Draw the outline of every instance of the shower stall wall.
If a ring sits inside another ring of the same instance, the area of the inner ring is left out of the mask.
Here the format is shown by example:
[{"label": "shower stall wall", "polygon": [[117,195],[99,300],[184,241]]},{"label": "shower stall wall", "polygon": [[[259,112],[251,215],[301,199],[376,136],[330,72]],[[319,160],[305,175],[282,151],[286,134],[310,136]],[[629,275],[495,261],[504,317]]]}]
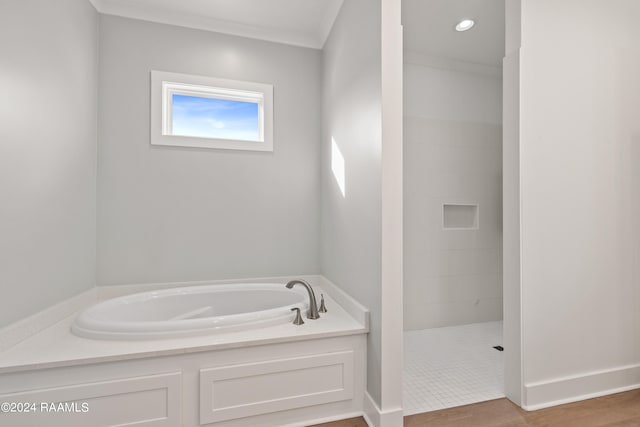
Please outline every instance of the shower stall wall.
[{"label": "shower stall wall", "polygon": [[439,60],[436,67],[419,55],[408,53],[405,61],[404,158],[404,260],[404,330],[415,330],[497,320],[502,320],[502,124],[502,82],[500,70],[456,62],[449,70],[442,66],[447,61]]}]

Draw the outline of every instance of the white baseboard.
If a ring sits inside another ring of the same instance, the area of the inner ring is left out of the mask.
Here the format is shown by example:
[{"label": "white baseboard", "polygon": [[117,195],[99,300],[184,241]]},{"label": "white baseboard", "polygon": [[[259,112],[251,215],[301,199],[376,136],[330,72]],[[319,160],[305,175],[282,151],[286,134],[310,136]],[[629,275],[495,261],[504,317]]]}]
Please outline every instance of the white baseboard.
[{"label": "white baseboard", "polygon": [[382,411],[367,391],[365,393],[363,407],[364,412],[363,416],[369,427],[402,427],[403,423],[403,412],[402,408],[396,408],[389,410]]},{"label": "white baseboard", "polygon": [[96,301],[96,287],[60,302],[37,313],[24,319],[18,321],[0,329],[0,352],[4,351],[11,347],[62,320],[90,304]]},{"label": "white baseboard", "polygon": [[640,388],[640,364],[636,364],[579,375],[541,382],[525,384],[525,392],[523,409],[530,411],[544,408],[593,398]]},{"label": "white baseboard", "polygon": [[281,427],[303,427],[312,426],[318,424],[323,424],[338,421],[354,418],[360,417],[363,415],[362,412],[351,412],[347,413],[325,417],[315,418],[306,420],[302,423],[293,423],[284,425]]}]

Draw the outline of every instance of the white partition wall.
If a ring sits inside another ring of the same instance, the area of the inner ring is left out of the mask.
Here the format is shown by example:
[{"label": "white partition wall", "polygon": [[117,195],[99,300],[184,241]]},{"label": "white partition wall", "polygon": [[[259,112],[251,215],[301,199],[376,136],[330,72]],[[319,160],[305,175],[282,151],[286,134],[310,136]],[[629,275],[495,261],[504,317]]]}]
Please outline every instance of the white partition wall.
[{"label": "white partition wall", "polygon": [[401,0],[382,0],[382,10],[381,31],[382,35],[381,60],[382,90],[381,94],[382,108],[382,232],[381,246],[382,256],[381,306],[383,322],[381,332],[382,350],[381,354],[382,366],[381,378],[380,427],[398,427],[403,424],[402,413],[402,404],[403,318],[402,314],[403,298],[403,187],[403,131],[402,127],[403,107],[403,80],[402,76],[403,60],[401,14]]},{"label": "white partition wall", "polygon": [[371,310],[371,322],[367,353],[367,389],[374,401],[380,403],[381,339],[381,112],[380,37],[380,1],[350,0],[344,3],[323,50],[323,95],[321,173],[322,206],[321,225],[321,268],[322,274]]},{"label": "white partition wall", "polygon": [[505,376],[504,391],[506,396],[518,405],[522,405],[522,357],[521,282],[520,274],[521,260],[521,243],[520,216],[521,212],[520,185],[520,70],[519,66],[520,56],[520,0],[506,2],[505,19],[505,58],[503,62],[503,296],[504,306],[503,339],[505,350]]},{"label": "white partition wall", "polygon": [[88,1],[65,0],[53,2],[46,0],[0,2],[0,77],[4,83],[0,114],[0,286],[4,304],[0,304],[0,328],[83,292],[95,286],[97,105],[98,51],[98,14]]},{"label": "white partition wall", "polygon": [[[519,99],[505,97],[519,106],[519,143],[508,155],[519,158],[519,171],[511,171],[519,181],[519,202],[516,206],[517,188],[511,189],[509,206],[520,209],[519,217],[510,219],[510,229],[520,229],[520,271],[516,270],[517,254],[512,254],[511,269],[505,268],[505,297],[508,289],[514,290],[508,299],[522,301],[520,317],[513,306],[506,311],[521,319],[521,328],[505,331],[516,345],[518,333],[522,334],[522,403],[525,408],[532,409],[638,387],[640,383],[640,188],[640,127],[638,119],[640,108],[640,29],[636,24],[640,16],[640,3],[634,0],[616,0],[605,2],[594,0],[523,0],[520,13],[522,45],[518,59],[517,47],[511,49],[513,56],[507,59],[507,69],[519,76]],[[517,401],[517,389],[510,389],[510,397]],[[517,121],[518,114],[511,114],[510,120]],[[514,137],[517,132],[513,127],[508,133]]]}]

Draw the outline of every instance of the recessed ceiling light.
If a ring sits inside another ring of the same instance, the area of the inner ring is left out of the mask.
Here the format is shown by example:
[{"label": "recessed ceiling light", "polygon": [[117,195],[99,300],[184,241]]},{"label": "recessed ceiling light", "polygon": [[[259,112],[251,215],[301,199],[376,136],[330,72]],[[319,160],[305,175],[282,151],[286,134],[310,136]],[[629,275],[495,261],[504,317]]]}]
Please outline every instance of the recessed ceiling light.
[{"label": "recessed ceiling light", "polygon": [[463,19],[455,26],[455,30],[459,32],[463,32],[469,30],[475,25],[475,21],[472,19]]}]

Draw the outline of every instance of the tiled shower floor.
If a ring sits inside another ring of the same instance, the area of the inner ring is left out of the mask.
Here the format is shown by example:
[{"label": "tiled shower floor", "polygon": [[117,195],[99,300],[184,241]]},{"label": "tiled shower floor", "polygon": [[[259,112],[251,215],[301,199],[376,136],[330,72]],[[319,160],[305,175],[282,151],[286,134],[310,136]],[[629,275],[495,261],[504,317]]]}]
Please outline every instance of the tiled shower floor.
[{"label": "tiled shower floor", "polygon": [[491,347],[502,344],[502,322],[498,321],[441,328],[404,332],[403,394],[404,415],[408,415],[474,403],[504,397],[504,353]]}]

